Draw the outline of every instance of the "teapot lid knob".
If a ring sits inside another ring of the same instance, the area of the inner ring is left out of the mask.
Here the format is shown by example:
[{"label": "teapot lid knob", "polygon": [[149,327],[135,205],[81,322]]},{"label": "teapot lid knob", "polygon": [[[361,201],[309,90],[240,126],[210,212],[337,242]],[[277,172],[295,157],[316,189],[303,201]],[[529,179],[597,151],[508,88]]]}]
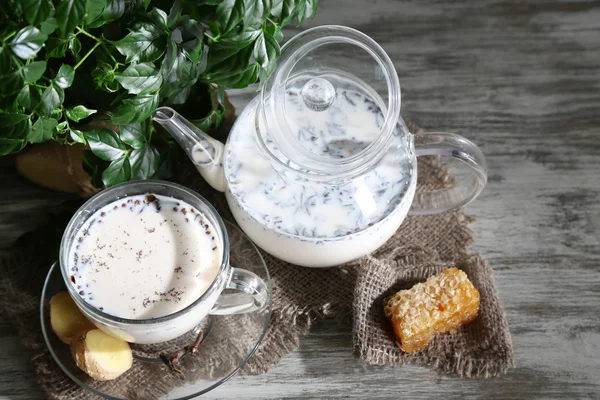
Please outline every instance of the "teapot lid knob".
[{"label": "teapot lid knob", "polygon": [[319,112],[324,111],[329,108],[335,99],[336,95],[336,89],[330,81],[324,78],[317,77],[311,79],[304,84],[300,92],[305,105],[311,110]]}]

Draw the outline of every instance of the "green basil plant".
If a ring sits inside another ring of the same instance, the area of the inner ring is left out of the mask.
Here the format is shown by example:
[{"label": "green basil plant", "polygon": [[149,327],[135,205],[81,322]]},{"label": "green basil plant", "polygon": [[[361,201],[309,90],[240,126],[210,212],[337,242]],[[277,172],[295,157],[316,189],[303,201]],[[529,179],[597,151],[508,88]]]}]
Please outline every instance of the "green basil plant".
[{"label": "green basil plant", "polygon": [[[64,144],[82,143],[90,148],[84,155],[84,164],[97,186],[108,186],[134,179],[145,179],[158,176],[174,161],[171,156],[177,145],[168,135],[156,132],[149,117],[160,104],[182,108],[198,127],[204,130],[218,127],[225,113],[224,92],[225,88],[243,88],[265,78],[274,68],[280,54],[281,28],[295,20],[299,24],[315,15],[318,0],[170,0],[2,0],[0,7],[0,156],[18,152],[29,144],[54,141]],[[106,123],[95,129],[82,128],[100,120]]]}]

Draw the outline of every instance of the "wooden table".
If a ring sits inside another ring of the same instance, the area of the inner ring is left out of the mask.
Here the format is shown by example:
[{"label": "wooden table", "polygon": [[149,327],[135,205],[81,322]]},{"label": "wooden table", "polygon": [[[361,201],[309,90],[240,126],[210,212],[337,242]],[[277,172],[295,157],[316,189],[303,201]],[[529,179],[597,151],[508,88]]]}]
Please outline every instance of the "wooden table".
[{"label": "wooden table", "polygon": [[[473,226],[478,241],[472,250],[481,252],[494,268],[499,295],[505,306],[516,352],[516,367],[503,377],[489,380],[462,380],[443,375],[422,367],[366,367],[352,358],[350,325],[332,321],[325,322],[302,340],[301,346],[265,375],[235,378],[209,394],[208,398],[352,397],[359,398],[565,398],[600,398],[600,162],[600,3],[591,1],[450,1],[322,0],[317,17],[305,27],[330,23],[352,26],[370,35],[384,47],[396,64],[402,87],[403,116],[426,128],[459,132],[481,145],[489,164],[489,183],[482,196],[467,209],[479,219]],[[28,213],[41,205],[58,203],[62,196],[44,191],[18,179],[5,160],[0,175],[0,242],[4,247],[35,223],[36,215]],[[0,397],[26,399],[42,397],[23,346],[7,321],[0,318]],[[253,92],[231,93],[239,110]]]}]

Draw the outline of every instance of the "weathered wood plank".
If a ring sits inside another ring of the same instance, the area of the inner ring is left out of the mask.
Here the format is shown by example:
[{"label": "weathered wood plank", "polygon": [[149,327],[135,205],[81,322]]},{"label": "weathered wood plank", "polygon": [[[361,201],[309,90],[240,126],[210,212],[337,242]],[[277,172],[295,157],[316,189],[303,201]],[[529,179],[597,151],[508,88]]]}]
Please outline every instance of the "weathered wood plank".
[{"label": "weathered wood plank", "polygon": [[[306,26],[334,23],[359,28],[380,43],[394,61],[402,83],[402,115],[425,128],[452,131],[463,134],[482,146],[488,161],[490,181],[484,193],[467,211],[479,219],[474,225],[477,241],[472,250],[481,252],[495,270],[499,296],[504,303],[515,346],[517,368],[501,378],[483,381],[455,379],[421,367],[388,368],[363,366],[352,357],[349,324],[329,320],[304,339],[299,350],[287,356],[266,375],[235,378],[209,394],[208,398],[352,397],[359,398],[565,398],[600,398],[600,177],[600,5],[599,1],[539,0],[527,2],[500,0],[442,2],[431,0],[417,2],[385,0],[321,0],[318,16]],[[0,168],[0,241],[5,244],[30,227],[45,204],[57,204],[62,197],[17,180],[9,168]],[[0,396],[23,399],[40,397],[23,351],[7,321],[0,322]],[[240,110],[255,93],[255,88],[231,93],[233,102]],[[288,37],[298,30],[287,30]]]}]

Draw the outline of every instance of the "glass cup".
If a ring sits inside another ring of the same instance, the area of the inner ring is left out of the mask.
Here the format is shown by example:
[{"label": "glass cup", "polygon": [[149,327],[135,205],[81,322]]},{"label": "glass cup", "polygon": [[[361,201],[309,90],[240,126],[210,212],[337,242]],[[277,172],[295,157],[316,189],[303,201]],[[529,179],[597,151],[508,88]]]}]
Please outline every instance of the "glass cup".
[{"label": "glass cup", "polygon": [[[224,315],[258,311],[268,303],[268,289],[266,283],[254,273],[246,270],[232,267],[229,262],[229,239],[223,221],[215,209],[202,196],[183,186],[169,182],[154,180],[146,180],[123,183],[104,190],[84,203],[71,219],[62,238],[59,257],[61,272],[69,293],[80,310],[95,325],[110,335],[132,343],[149,344],[165,342],[180,336],[194,329],[208,315]],[[119,199],[149,193],[165,196],[186,202],[202,213],[211,222],[222,245],[222,262],[216,278],[205,292],[190,305],[172,314],[150,319],[129,319],[117,317],[106,313],[86,302],[79,294],[70,281],[70,268],[69,257],[71,246],[75,245],[77,234],[88,219],[99,209]],[[222,293],[224,289],[235,289],[231,292]]]}]

